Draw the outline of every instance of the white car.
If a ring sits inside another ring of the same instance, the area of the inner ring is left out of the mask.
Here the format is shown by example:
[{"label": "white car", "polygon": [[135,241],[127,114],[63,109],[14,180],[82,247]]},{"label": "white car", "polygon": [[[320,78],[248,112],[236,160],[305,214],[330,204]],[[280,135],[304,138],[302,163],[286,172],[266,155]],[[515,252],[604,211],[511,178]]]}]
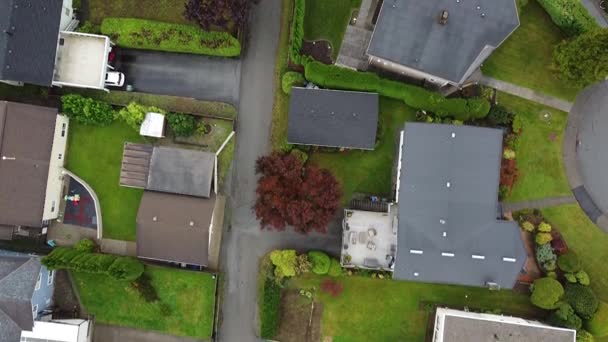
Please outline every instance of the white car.
[{"label": "white car", "polygon": [[105,80],[105,84],[108,86],[119,87],[123,87],[125,78],[123,73],[115,71],[108,71],[106,74]]}]

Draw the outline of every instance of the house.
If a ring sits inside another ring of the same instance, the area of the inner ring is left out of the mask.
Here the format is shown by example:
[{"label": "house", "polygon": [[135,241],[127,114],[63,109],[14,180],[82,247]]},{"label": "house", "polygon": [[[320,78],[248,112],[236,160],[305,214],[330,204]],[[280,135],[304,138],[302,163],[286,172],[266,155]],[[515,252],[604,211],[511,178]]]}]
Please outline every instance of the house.
[{"label": "house", "polygon": [[549,341],[554,342],[576,342],[576,330],[549,326],[539,322],[516,317],[464,311],[442,308],[437,307],[432,342],[459,342],[482,341],[523,342]]},{"label": "house", "polygon": [[348,209],[345,214],[343,237],[342,264],[346,267],[358,267],[393,271],[394,279],[437,283],[512,288],[526,261],[526,254],[518,226],[513,222],[499,220],[498,199],[499,173],[502,154],[502,134],[501,130],[465,126],[413,123],[407,123],[401,134],[399,158],[397,165],[396,198],[382,218],[370,222],[369,213]]},{"label": "house", "polygon": [[398,75],[403,75],[428,82],[437,86],[462,86],[500,44],[508,38],[519,25],[519,20],[515,0],[474,1],[414,0],[387,0],[382,3],[378,18],[366,53],[369,59],[370,65]]},{"label": "house", "polygon": [[0,81],[14,85],[32,84],[42,86],[69,86],[105,90],[105,79],[108,68],[108,58],[112,44],[109,38],[105,36],[73,32],[79,22],[74,18],[72,0],[5,0],[0,3],[0,53]]},{"label": "house", "polygon": [[208,251],[213,227],[221,228],[223,216],[214,214],[222,211],[218,208],[224,203],[216,200],[216,154],[196,150],[127,143],[124,149],[120,181],[123,186],[145,189],[137,216],[137,255],[141,258],[206,268],[209,257]]},{"label": "house", "polygon": [[40,263],[40,259],[35,256],[0,250],[0,342],[50,341],[65,342],[91,342],[91,322],[87,320],[76,319],[60,320],[53,320],[51,316],[53,304],[54,282],[55,274],[53,270],[48,270]]},{"label": "house", "polygon": [[44,234],[49,222],[58,217],[62,190],[63,169],[66,150],[69,121],[67,117],[58,114],[58,109],[4,101],[0,101],[0,238],[10,239],[14,233],[31,228],[38,233]]},{"label": "house", "polygon": [[375,146],[378,121],[378,111],[379,105],[378,94],[371,93],[295,87],[291,91],[289,111],[287,142],[291,144],[320,146],[353,149],[373,150]]}]

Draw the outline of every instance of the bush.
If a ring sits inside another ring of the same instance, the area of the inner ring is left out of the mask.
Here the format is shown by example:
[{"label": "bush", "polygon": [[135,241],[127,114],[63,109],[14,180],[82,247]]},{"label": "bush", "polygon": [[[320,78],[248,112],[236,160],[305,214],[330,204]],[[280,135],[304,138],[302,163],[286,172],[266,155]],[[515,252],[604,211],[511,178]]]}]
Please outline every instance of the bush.
[{"label": "bush", "polygon": [[567,284],[565,288],[564,301],[571,305],[576,313],[582,318],[588,320],[593,317],[598,308],[599,302],[593,291],[589,287],[577,284]]},{"label": "bush", "polygon": [[581,86],[586,86],[603,80],[608,74],[608,29],[597,29],[583,34],[573,39],[562,42],[555,47],[553,54],[553,67],[559,71],[561,78],[568,82]]},{"label": "bush", "polygon": [[580,285],[586,286],[590,285],[590,279],[588,275],[585,271],[581,270],[575,274],[576,279]]},{"label": "bush", "polygon": [[343,275],[343,271],[342,267],[340,263],[337,259],[332,258],[330,262],[330,266],[327,274],[332,277],[339,277]]},{"label": "bush", "polygon": [[545,271],[549,272],[554,271],[557,269],[556,261],[554,260],[550,260],[543,264],[542,263],[542,267]]},{"label": "bush", "polygon": [[196,118],[191,115],[180,113],[168,113],[166,116],[168,122],[171,129],[176,136],[186,137],[190,136],[195,132],[196,128]]},{"label": "bush", "polygon": [[587,331],[585,330],[579,330],[577,331],[576,342],[594,342],[595,340],[593,335]]},{"label": "bush", "polygon": [[324,279],[321,284],[320,288],[322,292],[330,294],[331,296],[335,298],[339,296],[342,293],[343,289],[343,285],[342,283],[337,281],[337,280],[328,279]]},{"label": "bush", "polygon": [[608,336],[608,303],[600,302],[598,309],[594,316],[591,320],[587,321],[585,327],[589,332],[598,337],[603,337]]},{"label": "bush", "polygon": [[411,107],[430,111],[443,118],[448,116],[461,121],[484,118],[491,108],[488,101],[482,98],[470,99],[464,99],[460,98],[448,99],[439,94],[416,86],[381,78],[374,73],[357,71],[332,65],[326,65],[316,61],[305,64],[305,78],[310,81],[320,86],[332,89],[351,90],[380,93],[379,95],[403,101]]},{"label": "bush", "polygon": [[319,275],[323,275],[328,274],[331,262],[329,256],[325,253],[321,251],[308,251],[308,257],[312,264],[312,272]]},{"label": "bush", "polygon": [[578,281],[575,275],[576,274],[570,273],[565,273],[564,276],[567,282],[572,283],[577,283]]},{"label": "bush", "polygon": [[560,301],[564,294],[564,289],[560,283],[556,280],[548,277],[546,277],[535,280],[532,286],[532,290],[531,299],[532,304],[543,309],[550,310],[557,308]]},{"label": "bush", "polygon": [[294,5],[294,9],[292,21],[289,50],[289,57],[294,64],[301,65],[302,63],[302,57],[301,52],[303,43],[304,35],[304,28],[305,6],[305,0],[295,0]]},{"label": "bush", "polygon": [[535,225],[528,221],[526,221],[521,224],[522,229],[523,229],[528,232],[533,233],[535,230]]},{"label": "bush", "polygon": [[540,245],[536,247],[536,258],[539,263],[542,264],[546,263],[550,261],[556,261],[557,257],[554,253],[550,244],[543,244],[545,245]]},{"label": "bush", "polygon": [[546,276],[553,279],[557,279],[557,273],[554,271],[550,271],[548,272],[547,272]]},{"label": "bush", "polygon": [[291,150],[290,153],[298,158],[302,163],[303,164],[305,164],[309,157],[307,153],[296,148],[295,148]]},{"label": "bush", "polygon": [[84,124],[96,125],[103,126],[108,125],[114,121],[114,110],[111,105],[105,102],[95,100],[90,98],[86,98],[80,95],[74,94],[69,94],[61,97],[62,105],[62,112],[74,121]]},{"label": "bush", "polygon": [[275,250],[271,252],[270,257],[272,263],[275,267],[275,276],[279,279],[286,277],[292,277],[296,275],[296,250]]},{"label": "bush", "polygon": [[74,249],[79,252],[88,253],[90,253],[94,251],[96,247],[95,242],[94,242],[90,239],[81,239],[74,245]]},{"label": "bush", "polygon": [[538,231],[547,233],[551,232],[552,228],[551,225],[545,222],[541,222],[538,227]]},{"label": "bush", "polygon": [[535,238],[535,240],[538,245],[542,245],[550,243],[552,240],[553,239],[550,233],[538,233]]},{"label": "bush", "polygon": [[305,254],[301,254],[296,257],[295,268],[297,276],[298,275],[299,275],[310,272],[312,268],[312,264],[309,260],[307,255]]},{"label": "bush", "polygon": [[582,319],[576,315],[572,306],[566,303],[561,303],[556,311],[552,312],[549,318],[549,324],[555,326],[571,329],[577,330],[582,327]]},{"label": "bush", "polygon": [[284,93],[289,95],[291,92],[292,87],[297,86],[302,86],[306,83],[305,82],[304,76],[300,73],[290,71],[285,73],[282,78],[282,89]]},{"label": "bush", "polygon": [[493,126],[507,126],[505,127],[511,126],[514,118],[514,113],[510,112],[504,107],[500,105],[496,105],[491,108],[487,117],[488,122]]},{"label": "bush", "polygon": [[539,3],[549,15],[554,23],[569,35],[574,36],[598,27],[597,23],[593,17],[588,12],[580,0],[538,0]]},{"label": "bush", "polygon": [[516,152],[513,150],[509,148],[505,148],[503,151],[503,158],[509,160],[514,160],[516,157]]},{"label": "bush", "polygon": [[206,55],[228,57],[239,56],[241,48],[239,41],[227,32],[205,31],[196,26],[167,23],[149,20],[130,18],[105,18],[101,25],[101,31],[104,35],[108,35],[120,47],[131,48]]},{"label": "bush", "polygon": [[557,259],[558,265],[561,270],[565,272],[571,273],[575,273],[581,270],[582,266],[580,260],[574,252],[569,252],[569,253],[562,255]]},{"label": "bush", "polygon": [[272,339],[276,334],[278,329],[281,293],[281,288],[277,283],[267,278],[264,282],[263,292],[261,297],[262,301],[260,316],[261,325],[260,332],[261,337],[265,339]]},{"label": "bush", "polygon": [[99,34],[100,32],[100,27],[87,20],[79,27],[78,27],[76,31],[82,33]]},{"label": "bush", "polygon": [[135,102],[131,102],[125,107],[119,110],[116,114],[116,118],[121,120],[139,133],[141,126],[145,118],[146,113],[151,112],[160,113],[164,115],[165,111],[153,106],[145,106]]}]

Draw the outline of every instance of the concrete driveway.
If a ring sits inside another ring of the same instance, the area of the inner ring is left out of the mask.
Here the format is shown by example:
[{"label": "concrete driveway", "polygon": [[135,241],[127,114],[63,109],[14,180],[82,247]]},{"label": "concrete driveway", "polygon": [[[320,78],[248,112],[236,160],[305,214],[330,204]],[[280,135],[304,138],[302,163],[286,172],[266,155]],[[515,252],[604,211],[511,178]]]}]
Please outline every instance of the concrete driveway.
[{"label": "concrete driveway", "polygon": [[240,60],[229,58],[210,57],[200,55],[182,54],[130,49],[120,49],[117,54],[116,68],[124,73],[126,78],[125,85],[129,84],[133,86],[135,91],[150,93],[194,98],[202,100],[209,100],[225,102],[233,104],[238,104],[240,77]]},{"label": "concrete driveway", "polygon": [[147,331],[124,327],[101,324],[96,323],[94,329],[94,342],[123,342],[127,341],[132,342],[201,342],[204,341],[192,338],[168,335],[151,331]]}]

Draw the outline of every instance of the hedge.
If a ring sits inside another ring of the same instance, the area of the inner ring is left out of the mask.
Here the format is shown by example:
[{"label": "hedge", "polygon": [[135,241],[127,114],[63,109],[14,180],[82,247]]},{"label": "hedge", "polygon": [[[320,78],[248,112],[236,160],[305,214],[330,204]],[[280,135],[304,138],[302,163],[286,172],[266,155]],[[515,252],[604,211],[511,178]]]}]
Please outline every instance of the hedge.
[{"label": "hedge", "polygon": [[567,284],[565,288],[564,301],[571,305],[576,313],[582,318],[587,320],[592,319],[599,306],[599,301],[593,292],[589,287],[577,284]]},{"label": "hedge", "polygon": [[140,128],[145,118],[146,113],[152,112],[157,113],[165,114],[166,112],[159,108],[152,106],[147,106],[140,104],[136,102],[131,102],[126,106],[120,109],[116,114],[116,119],[120,119],[137,132],[140,132]]},{"label": "hedge", "polygon": [[272,279],[266,278],[264,283],[260,316],[261,325],[260,332],[261,337],[265,339],[272,339],[276,334],[278,329],[280,308],[281,290],[280,286]]},{"label": "hedge", "polygon": [[330,268],[331,261],[328,255],[321,251],[313,251],[308,251],[308,256],[309,260],[312,264],[312,272],[318,275],[323,275],[327,274]]},{"label": "hedge", "polygon": [[580,0],[538,0],[538,2],[545,10],[549,15],[554,23],[559,27],[567,34],[573,36],[583,33],[598,27],[596,20],[591,16]]},{"label": "hedge", "polygon": [[133,281],[141,276],[144,271],[144,265],[138,260],[130,257],[118,256],[106,254],[84,252],[73,248],[61,247],[57,247],[48,255],[42,258],[41,263],[50,269],[68,269],[80,272],[98,274],[105,274],[117,280]]},{"label": "hedge", "polygon": [[293,63],[298,64],[298,65],[302,64],[302,57],[301,53],[304,36],[304,28],[305,6],[305,0],[294,0],[294,10],[293,14],[291,32],[289,50],[289,57]]},{"label": "hedge", "polygon": [[75,121],[83,124],[105,126],[113,122],[115,113],[111,105],[105,102],[92,99],[75,94],[69,94],[61,97],[62,105],[62,112],[71,119]]},{"label": "hedge", "polygon": [[143,49],[183,53],[187,53],[227,57],[232,57],[240,55],[241,46],[238,40],[226,32],[205,31],[195,26],[167,23],[149,20],[130,18],[105,18],[101,25],[101,34],[108,35],[119,47]]},{"label": "hedge", "polygon": [[305,78],[319,86],[332,89],[350,90],[370,92],[377,92],[379,95],[400,100],[412,108],[431,111],[440,117],[448,116],[461,121],[483,118],[489,113],[490,103],[486,100],[481,98],[469,99],[448,99],[437,93],[415,86],[382,78],[372,72],[361,72],[332,65],[326,65],[316,61],[307,63],[305,67]]},{"label": "hedge", "polygon": [[282,89],[285,94],[289,95],[293,86],[303,86],[305,82],[304,76],[300,73],[289,71],[291,72],[286,72],[282,77]]},{"label": "hedge", "polygon": [[547,310],[556,309],[558,306],[560,301],[564,294],[564,289],[560,283],[556,280],[552,278],[547,277],[543,278],[540,278],[534,281],[532,288],[531,300],[532,304],[543,309]]}]

